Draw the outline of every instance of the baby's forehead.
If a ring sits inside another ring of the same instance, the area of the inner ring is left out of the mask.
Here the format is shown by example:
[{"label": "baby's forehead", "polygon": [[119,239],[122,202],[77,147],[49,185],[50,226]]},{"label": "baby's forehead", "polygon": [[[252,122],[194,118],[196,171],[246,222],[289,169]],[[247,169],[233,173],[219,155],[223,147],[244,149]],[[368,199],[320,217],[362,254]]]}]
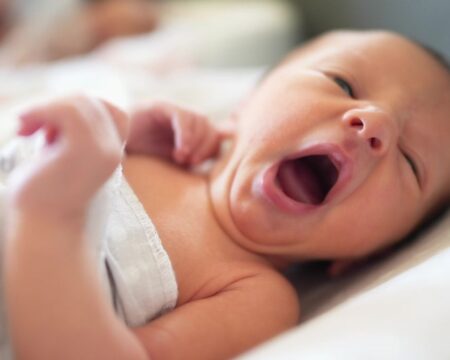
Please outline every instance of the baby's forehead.
[{"label": "baby's forehead", "polygon": [[395,39],[395,36],[385,32],[341,31],[333,31],[321,35],[309,41],[295,49],[288,55],[284,64],[287,64],[293,61],[298,60],[314,58],[325,56],[329,54],[335,54],[344,53],[348,51],[355,52],[368,47],[377,47],[382,44],[390,42]]},{"label": "baby's forehead", "polygon": [[293,51],[294,56],[297,52],[298,56],[305,49],[312,52],[325,48],[333,50],[359,48],[363,48],[389,44],[408,43],[413,44],[413,42],[399,34],[383,30],[358,31],[348,30],[337,30],[335,31],[330,31],[311,39]]},{"label": "baby's forehead", "polygon": [[290,54],[280,65],[280,69],[292,68],[317,67],[336,69],[357,78],[369,90],[377,88],[384,93],[394,90],[404,95],[405,101],[409,103],[415,102],[419,99],[421,104],[428,98],[432,99],[435,95],[446,91],[450,86],[450,80],[449,71],[426,50],[420,45],[400,35],[385,31],[338,31],[325,34],[307,43]]},{"label": "baby's forehead", "polygon": [[370,65],[379,67],[384,66],[386,71],[390,65],[393,67],[407,63],[412,66],[416,63],[427,63],[429,68],[437,67],[442,69],[442,65],[438,63],[424,47],[413,41],[399,34],[382,30],[375,31],[333,31],[317,37],[301,46],[288,55],[281,65],[288,65],[294,62],[307,63],[312,61],[334,57],[340,57],[343,61],[347,61],[353,58],[360,58]]}]

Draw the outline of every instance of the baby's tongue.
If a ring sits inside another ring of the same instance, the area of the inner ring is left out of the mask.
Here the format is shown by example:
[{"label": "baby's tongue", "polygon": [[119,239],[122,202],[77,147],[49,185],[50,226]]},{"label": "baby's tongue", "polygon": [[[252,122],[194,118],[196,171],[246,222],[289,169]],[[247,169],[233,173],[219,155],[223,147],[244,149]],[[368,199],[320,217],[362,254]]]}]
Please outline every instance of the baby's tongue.
[{"label": "baby's tongue", "polygon": [[317,176],[307,162],[297,159],[298,160],[287,161],[281,164],[278,173],[278,180],[281,187],[285,194],[296,201],[311,204],[319,204],[323,199],[323,192],[320,185],[320,181],[318,181]]}]

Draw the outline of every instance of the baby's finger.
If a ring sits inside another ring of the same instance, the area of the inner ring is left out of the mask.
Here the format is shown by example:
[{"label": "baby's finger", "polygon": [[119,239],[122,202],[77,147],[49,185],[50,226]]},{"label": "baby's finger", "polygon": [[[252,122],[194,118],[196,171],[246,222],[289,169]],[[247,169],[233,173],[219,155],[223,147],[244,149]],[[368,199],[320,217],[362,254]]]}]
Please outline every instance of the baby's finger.
[{"label": "baby's finger", "polygon": [[123,143],[127,138],[130,130],[130,120],[126,113],[120,109],[115,106],[104,100],[100,100],[101,104],[105,106],[107,111],[109,112],[116,126],[117,131]]},{"label": "baby's finger", "polygon": [[190,152],[189,161],[192,165],[194,165],[203,160],[213,151],[212,147],[215,140],[215,135],[218,135],[217,131],[210,125],[209,120],[205,117],[201,115],[196,115],[195,118],[196,125],[194,137],[194,143],[192,148]]},{"label": "baby's finger", "polygon": [[40,119],[35,118],[30,115],[29,117],[26,113],[19,116],[19,121],[20,119],[20,124],[17,132],[19,136],[29,136],[33,135],[37,131],[42,129],[45,133],[45,139],[48,145],[54,143],[58,135],[58,131],[54,125],[47,124]]},{"label": "baby's finger", "polygon": [[174,131],[174,142],[173,157],[176,162],[180,164],[185,164],[195,145],[196,133],[198,131],[197,126],[198,126],[193,116],[189,114],[181,114],[180,112],[176,112],[172,118],[172,127]]},{"label": "baby's finger", "polygon": [[210,130],[210,126],[207,119],[201,115],[195,114],[190,114],[190,117],[193,124],[192,129],[192,135],[190,141],[189,158],[191,159],[193,154],[197,152],[197,149],[201,147],[207,137]]},{"label": "baby's finger", "polygon": [[73,105],[66,101],[60,101],[50,104],[37,106],[20,116],[21,122],[21,127],[19,130],[19,134],[25,136],[30,135],[40,129],[46,130],[46,136],[53,138],[56,133],[63,133],[65,138],[66,139],[74,136],[79,137],[81,133],[86,132],[86,127],[77,120],[80,116],[80,115]]},{"label": "baby's finger", "polygon": [[41,128],[44,124],[41,120],[34,117],[27,113],[26,113],[19,115],[19,127],[16,133],[20,136],[29,136],[33,134]]},{"label": "baby's finger", "polygon": [[54,141],[58,135],[62,135],[61,139],[57,138],[67,144],[77,144],[81,138],[85,140],[89,139],[92,140],[96,139],[105,145],[107,143],[114,147],[115,137],[122,143],[124,139],[120,133],[125,131],[125,129],[120,130],[119,126],[123,127],[126,126],[126,116],[124,115],[117,119],[114,119],[110,111],[113,107],[99,100],[82,96],[76,96],[58,100],[51,104],[36,106],[21,117],[26,124],[21,132],[25,134],[43,128],[46,133],[46,138],[48,142]]},{"label": "baby's finger", "polygon": [[210,131],[205,134],[203,140],[191,155],[190,157],[191,161],[190,161],[192,165],[197,165],[203,161],[216,156],[219,151],[220,147],[221,141],[220,137],[218,133],[214,131]]},{"label": "baby's finger", "polygon": [[49,125],[44,128],[45,134],[45,139],[47,143],[48,144],[52,144],[57,140],[59,132],[57,128],[51,125]]}]

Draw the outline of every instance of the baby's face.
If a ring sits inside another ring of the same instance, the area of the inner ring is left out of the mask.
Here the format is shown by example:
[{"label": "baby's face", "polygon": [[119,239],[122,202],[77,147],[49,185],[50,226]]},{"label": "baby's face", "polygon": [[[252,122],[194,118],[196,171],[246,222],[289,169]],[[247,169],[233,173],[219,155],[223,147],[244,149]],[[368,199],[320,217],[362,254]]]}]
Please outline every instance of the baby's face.
[{"label": "baby's face", "polygon": [[241,244],[256,252],[281,255],[298,259],[359,257],[390,244],[409,233],[438,202],[448,198],[450,181],[450,85],[448,74],[425,51],[402,37],[384,32],[368,32],[364,33],[342,32],[324,36],[295,53],[265,79],[239,113],[236,143],[225,164],[214,175],[211,189],[214,208],[227,231]]}]

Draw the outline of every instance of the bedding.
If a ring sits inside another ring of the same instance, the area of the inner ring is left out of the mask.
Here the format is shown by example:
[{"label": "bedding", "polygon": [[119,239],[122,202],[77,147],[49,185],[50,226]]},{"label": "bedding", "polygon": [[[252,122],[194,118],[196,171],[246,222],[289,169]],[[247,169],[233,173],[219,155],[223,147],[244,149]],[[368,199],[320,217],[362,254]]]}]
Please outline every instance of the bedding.
[{"label": "bedding", "polygon": [[450,359],[450,346],[448,341],[450,326],[450,211],[447,211],[437,222],[411,242],[386,258],[359,271],[359,273],[337,282],[317,283],[302,296],[307,305],[303,323],[295,329],[242,356],[241,359],[328,359],[339,360],[376,359],[441,360]]}]

